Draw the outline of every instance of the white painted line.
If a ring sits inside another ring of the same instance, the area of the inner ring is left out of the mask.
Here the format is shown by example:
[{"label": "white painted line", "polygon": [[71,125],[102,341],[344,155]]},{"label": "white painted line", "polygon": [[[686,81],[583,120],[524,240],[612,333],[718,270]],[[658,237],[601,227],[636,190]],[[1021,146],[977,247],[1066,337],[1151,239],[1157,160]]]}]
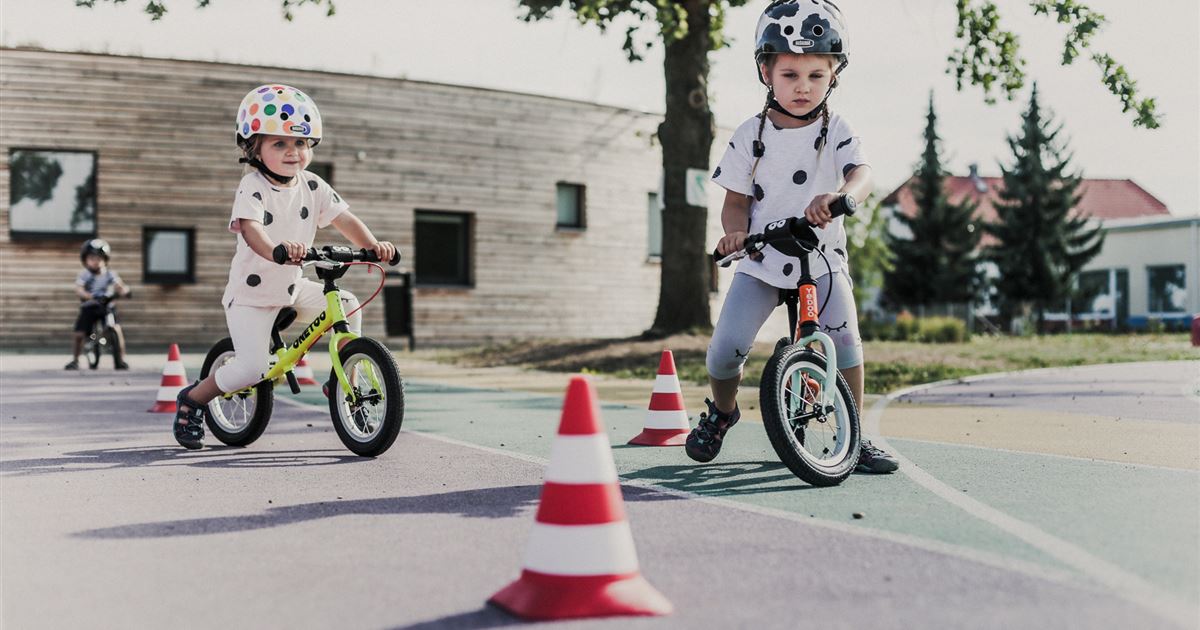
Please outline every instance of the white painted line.
[{"label": "white painted line", "polygon": [[863,423],[863,434],[872,434],[872,441],[889,452],[901,463],[900,472],[949,503],[978,518],[1016,537],[1079,571],[1092,580],[1110,589],[1114,594],[1142,607],[1172,622],[1189,627],[1196,621],[1196,611],[1193,606],[1141,578],[1066,541],[983,503],[942,482],[918,466],[889,444],[880,432],[880,419],[884,410],[890,402],[905,395],[934,388],[943,385],[985,379],[968,377],[906,388],[892,393],[878,400],[869,411]]}]

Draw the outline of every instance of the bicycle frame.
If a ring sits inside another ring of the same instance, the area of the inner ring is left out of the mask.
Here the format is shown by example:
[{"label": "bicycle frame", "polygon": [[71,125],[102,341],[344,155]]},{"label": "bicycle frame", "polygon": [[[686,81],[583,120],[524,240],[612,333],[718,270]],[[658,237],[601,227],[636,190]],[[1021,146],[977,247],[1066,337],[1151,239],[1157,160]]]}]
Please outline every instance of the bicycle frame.
[{"label": "bicycle frame", "polygon": [[[318,267],[318,277],[325,281],[324,294],[326,301],[326,308],[315,317],[294,341],[277,349],[274,354],[275,361],[264,377],[263,381],[274,381],[288,375],[300,360],[318,340],[332,328],[328,344],[333,369],[342,391],[349,396],[352,404],[358,402],[357,396],[342,366],[339,349],[343,341],[348,342],[361,337],[347,329],[346,316],[335,280],[345,273],[346,266],[339,263],[333,263],[336,267]],[[374,370],[368,368],[367,375],[375,391],[382,391],[382,387]],[[231,397],[241,392],[228,392],[225,397]],[[251,386],[240,391],[244,392],[255,387]]]},{"label": "bicycle frame", "polygon": [[786,290],[785,299],[788,309],[792,343],[806,346],[814,342],[820,343],[826,360],[826,366],[821,384],[821,408],[827,413],[834,411],[834,394],[837,383],[837,354],[836,347],[831,337],[819,330],[819,311],[816,284],[810,275],[808,256],[800,257],[801,274],[798,286],[795,290]]}]

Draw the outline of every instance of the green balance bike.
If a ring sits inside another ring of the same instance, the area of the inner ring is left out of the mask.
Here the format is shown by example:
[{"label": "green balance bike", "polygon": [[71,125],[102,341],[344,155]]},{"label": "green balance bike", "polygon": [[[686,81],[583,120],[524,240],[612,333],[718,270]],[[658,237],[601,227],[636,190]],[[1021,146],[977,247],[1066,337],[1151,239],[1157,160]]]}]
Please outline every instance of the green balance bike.
[{"label": "green balance bike", "polygon": [[[309,249],[301,264],[315,266],[317,277],[324,282],[326,308],[290,343],[284,343],[280,333],[295,320],[297,313],[291,306],[281,309],[272,329],[272,364],[262,381],[242,390],[221,395],[209,403],[206,423],[211,433],[224,444],[243,447],[257,440],[265,430],[273,409],[275,383],[286,379],[293,393],[301,392],[293,369],[319,338],[331,329],[328,345],[332,366],[326,392],[334,428],[345,447],[358,455],[372,457],[386,452],[398,436],[404,415],[403,383],[392,353],[380,341],[350,333],[336,282],[354,265],[369,265],[380,271],[382,289],[383,270],[374,252],[339,246],[326,246],[319,249]],[[216,343],[207,354],[200,375],[201,380],[235,357],[232,339],[226,338]],[[273,251],[275,262],[283,264],[288,256],[280,245]],[[363,306],[378,294],[378,288]],[[390,265],[400,262],[398,254]]]}]

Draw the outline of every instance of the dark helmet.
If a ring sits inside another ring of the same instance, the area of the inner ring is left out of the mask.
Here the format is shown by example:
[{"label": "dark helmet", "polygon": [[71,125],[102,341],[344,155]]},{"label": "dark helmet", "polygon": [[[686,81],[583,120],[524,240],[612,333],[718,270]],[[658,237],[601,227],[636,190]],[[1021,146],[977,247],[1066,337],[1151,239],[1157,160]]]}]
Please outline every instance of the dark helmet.
[{"label": "dark helmet", "polygon": [[81,262],[85,261],[87,256],[91,254],[99,255],[107,262],[109,259],[111,251],[110,245],[103,239],[96,238],[86,241],[80,249],[80,258]]},{"label": "dark helmet", "polygon": [[848,63],[849,47],[846,21],[839,8],[830,0],[774,0],[760,17],[756,30],[756,43],[755,52],[756,74],[763,80],[757,66],[762,63],[765,55],[783,53],[836,55],[839,64],[835,72],[840,72]]}]

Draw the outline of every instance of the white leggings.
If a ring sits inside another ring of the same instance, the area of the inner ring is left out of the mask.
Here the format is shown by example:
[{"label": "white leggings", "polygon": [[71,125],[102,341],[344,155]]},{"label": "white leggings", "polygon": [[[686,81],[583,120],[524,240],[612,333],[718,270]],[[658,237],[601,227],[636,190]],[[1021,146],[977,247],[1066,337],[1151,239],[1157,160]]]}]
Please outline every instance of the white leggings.
[{"label": "white leggings", "polygon": [[[227,324],[236,354],[234,360],[217,369],[215,375],[216,383],[222,392],[237,391],[261,381],[270,367],[271,328],[282,306],[260,307],[232,304],[226,308]],[[301,330],[326,308],[322,284],[302,277],[297,283],[296,298],[292,306],[298,313],[292,330]],[[357,297],[343,289],[340,293],[344,310],[348,313],[360,306]],[[347,320],[349,329],[356,334],[361,333],[361,312],[351,315]]]},{"label": "white leggings", "polygon": [[[713,379],[726,380],[740,375],[755,338],[772,311],[779,305],[779,289],[747,274],[736,273],[729,290],[707,351],[706,365],[709,374]],[[838,272],[816,278],[818,301],[825,305],[819,316],[822,331],[829,335],[836,346],[838,369],[846,369],[863,364],[863,353],[851,283],[847,274]],[[830,298],[825,302],[827,291]]]}]

